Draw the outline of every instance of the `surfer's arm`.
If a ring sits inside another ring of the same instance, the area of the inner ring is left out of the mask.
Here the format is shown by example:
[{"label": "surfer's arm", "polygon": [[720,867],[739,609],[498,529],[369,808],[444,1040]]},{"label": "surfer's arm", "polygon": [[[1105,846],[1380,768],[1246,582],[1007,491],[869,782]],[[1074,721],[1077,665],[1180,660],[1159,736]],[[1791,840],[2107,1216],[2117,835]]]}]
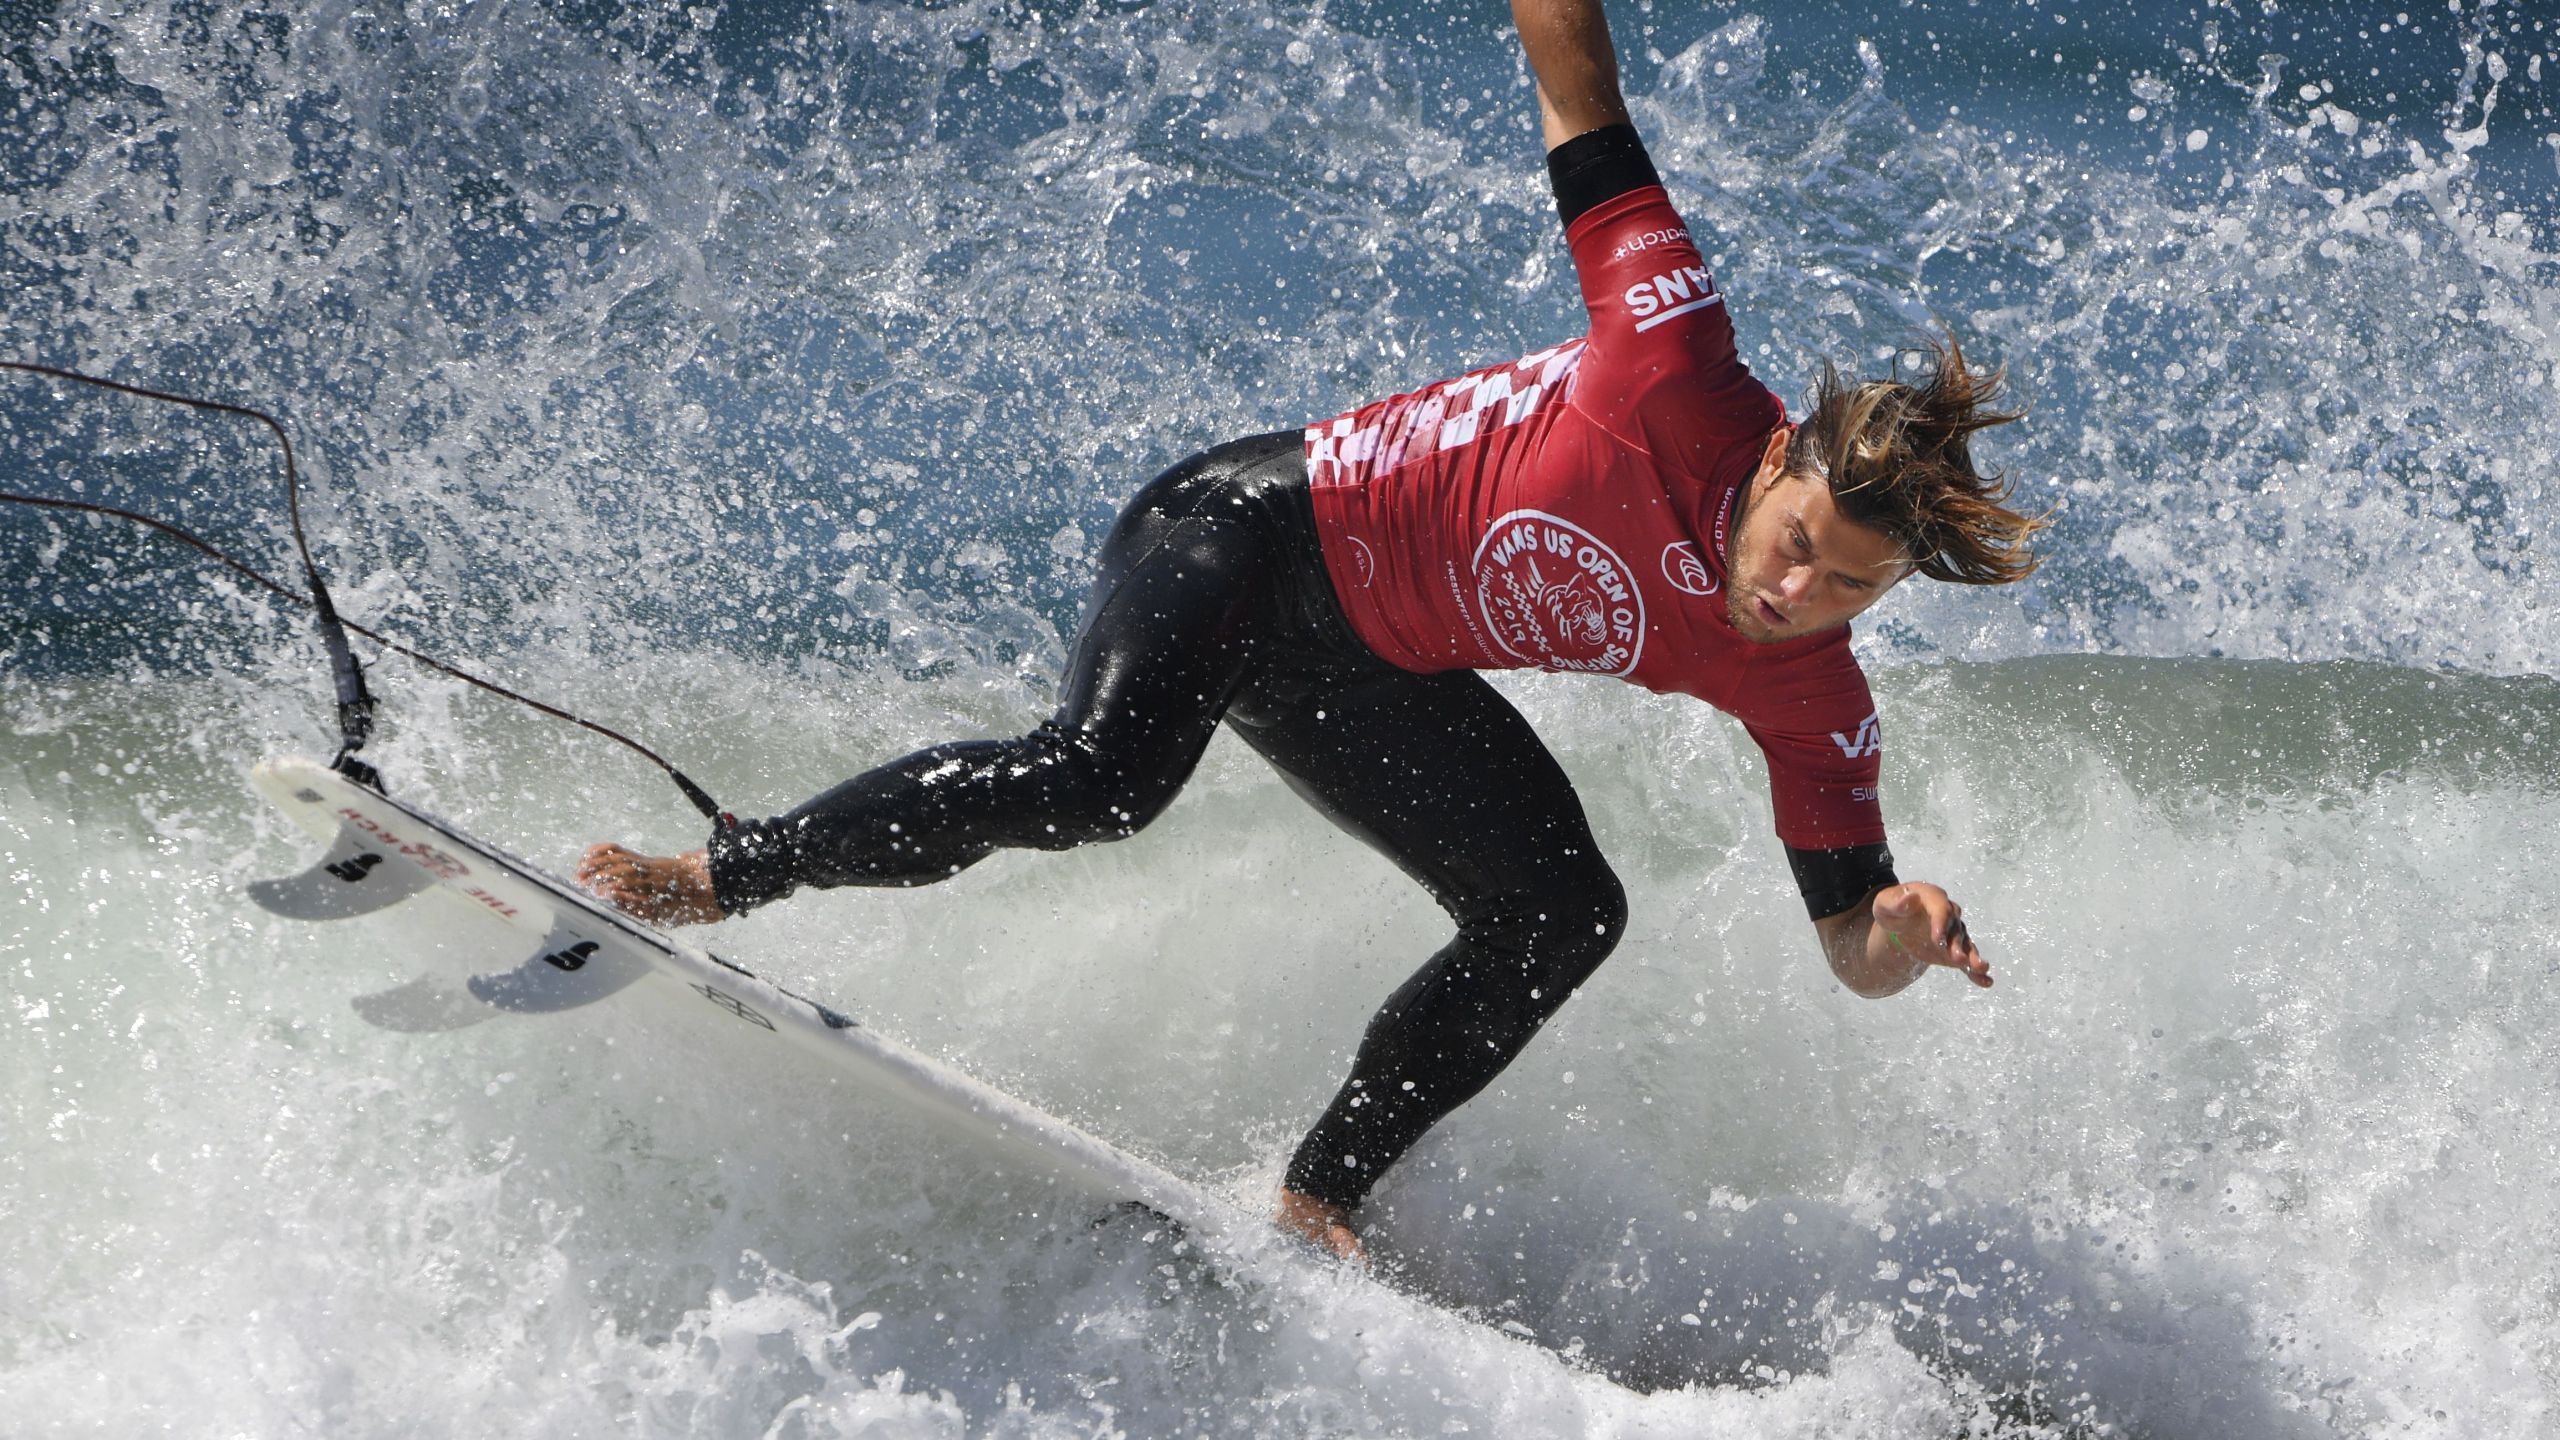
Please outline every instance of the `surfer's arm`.
[{"label": "surfer's arm", "polygon": [[1987,988],[1993,983],[1988,963],[1976,947],[1962,919],[1962,908],[1938,885],[1914,881],[1882,887],[1846,911],[1813,921],[1834,975],[1852,991],[1870,998],[1883,998],[1907,987],[1934,964],[1962,970],[1974,984]]},{"label": "surfer's arm", "polygon": [[1703,452],[1746,437],[1756,441],[1784,420],[1783,407],[1740,360],[1725,302],[1630,118],[1619,88],[1613,45],[1600,0],[1514,0],[1513,14],[1538,85],[1548,176],[1591,324],[1573,405],[1615,437],[1653,455],[1683,454],[1703,463]]},{"label": "surfer's arm", "polygon": [[1630,123],[1619,87],[1614,48],[1600,0],[1513,0],[1513,17],[1536,80],[1545,146],[1550,150],[1594,129]]},{"label": "surfer's arm", "polygon": [[1960,969],[1977,985],[1991,985],[1989,968],[1965,929],[1962,908],[1934,883],[1900,880],[1887,844],[1878,800],[1882,746],[1871,694],[1847,650],[1845,630],[1826,671],[1805,660],[1763,678],[1755,698],[1772,712],[1789,715],[1804,731],[1745,721],[1768,761],[1774,814],[1790,867],[1832,972],[1845,986],[1864,997],[1881,998],[1906,988],[1933,964]]}]

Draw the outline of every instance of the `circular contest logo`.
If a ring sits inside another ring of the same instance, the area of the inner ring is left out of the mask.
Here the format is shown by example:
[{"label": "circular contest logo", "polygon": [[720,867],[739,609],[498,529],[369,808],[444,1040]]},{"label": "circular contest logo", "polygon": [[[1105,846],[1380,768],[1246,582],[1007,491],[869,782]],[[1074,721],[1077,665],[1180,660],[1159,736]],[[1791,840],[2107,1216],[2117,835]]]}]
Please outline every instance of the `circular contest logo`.
[{"label": "circular contest logo", "polygon": [[1645,633],[1642,596],[1630,570],[1606,544],[1571,522],[1540,511],[1521,510],[1497,517],[1479,543],[1473,562],[1478,610],[1496,643],[1520,661],[1550,670],[1623,676],[1636,665]]}]

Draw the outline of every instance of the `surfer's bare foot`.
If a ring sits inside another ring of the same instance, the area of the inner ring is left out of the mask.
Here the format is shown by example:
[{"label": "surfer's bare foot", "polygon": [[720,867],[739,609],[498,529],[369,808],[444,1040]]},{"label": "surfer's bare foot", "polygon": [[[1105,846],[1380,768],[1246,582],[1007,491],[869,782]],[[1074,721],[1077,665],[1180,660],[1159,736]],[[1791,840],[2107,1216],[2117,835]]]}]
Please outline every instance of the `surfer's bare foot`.
[{"label": "surfer's bare foot", "polygon": [[1283,1187],[1280,1191],[1276,1221],[1284,1232],[1305,1240],[1335,1257],[1366,1265],[1368,1259],[1365,1246],[1349,1226],[1350,1213],[1344,1208]]},{"label": "surfer's bare foot", "polygon": [[601,843],[588,848],[575,874],[578,881],[615,908],[647,922],[669,925],[708,923],[724,917],[712,886],[706,850],[670,857],[645,856],[615,843]]}]

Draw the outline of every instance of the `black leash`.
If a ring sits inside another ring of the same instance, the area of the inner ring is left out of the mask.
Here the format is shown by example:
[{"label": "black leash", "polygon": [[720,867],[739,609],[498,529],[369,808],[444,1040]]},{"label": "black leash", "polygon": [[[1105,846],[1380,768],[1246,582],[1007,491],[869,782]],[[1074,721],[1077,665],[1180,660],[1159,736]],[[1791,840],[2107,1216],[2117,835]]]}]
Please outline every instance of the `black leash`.
[{"label": "black leash", "polygon": [[299,510],[298,473],[289,435],[274,417],[254,408],[139,387],[60,368],[0,359],[0,367],[45,376],[159,401],[248,417],[263,423],[277,437],[284,454],[289,517],[310,593],[299,594],[189,532],[153,517],[106,505],[0,491],[0,501],[106,515],[140,524],[183,541],[272,593],[314,610],[330,661],[342,744],[331,768],[378,792],[383,790],[379,772],[356,755],[370,737],[376,705],[346,636],[350,631],[438,671],[624,745],[664,771],[697,810],[716,824],[729,823],[717,803],[697,784],[649,748],[609,728],[518,693],[412,649],[338,615],[311,554]]}]

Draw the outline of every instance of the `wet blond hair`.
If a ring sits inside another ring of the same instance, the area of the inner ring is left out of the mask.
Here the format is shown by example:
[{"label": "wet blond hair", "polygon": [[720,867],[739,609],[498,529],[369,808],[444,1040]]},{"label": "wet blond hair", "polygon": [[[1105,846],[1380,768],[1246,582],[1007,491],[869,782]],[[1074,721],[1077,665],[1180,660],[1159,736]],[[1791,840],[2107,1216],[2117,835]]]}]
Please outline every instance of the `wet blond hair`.
[{"label": "wet blond hair", "polygon": [[[1967,443],[1974,432],[2020,419],[2024,411],[1999,409],[2006,369],[1979,371],[1969,368],[1952,333],[1943,338],[1925,337],[1895,357],[1891,378],[1848,383],[1828,361],[1810,400],[1810,415],[1790,439],[1785,469],[1825,482],[1842,517],[1902,544],[1917,571],[1939,580],[1976,585],[2008,584],[2023,579],[2041,563],[2025,543],[2049,522],[2008,508],[2012,485],[1998,473],[1985,478],[1974,466]],[[1905,377],[1905,360],[1921,361],[1913,378]]]}]

